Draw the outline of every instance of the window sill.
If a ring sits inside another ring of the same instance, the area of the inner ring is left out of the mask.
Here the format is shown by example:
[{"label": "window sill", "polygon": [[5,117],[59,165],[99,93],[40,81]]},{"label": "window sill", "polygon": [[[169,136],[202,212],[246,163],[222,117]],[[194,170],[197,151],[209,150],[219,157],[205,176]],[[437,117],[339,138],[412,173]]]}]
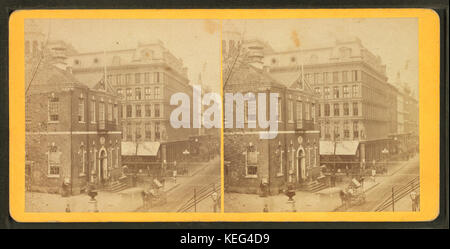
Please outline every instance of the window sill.
[{"label": "window sill", "polygon": [[87,175],[85,173],[81,173],[80,172],[79,177],[85,177]]},{"label": "window sill", "polygon": [[78,121],[78,123],[83,124],[87,123],[84,121]]},{"label": "window sill", "polygon": [[284,176],[284,174],[282,173],[277,173],[276,176],[279,177]]},{"label": "window sill", "polygon": [[60,178],[60,175],[47,175],[47,178]]},{"label": "window sill", "polygon": [[257,175],[246,175],[245,178],[254,179],[258,177]]},{"label": "window sill", "polygon": [[48,121],[48,124],[57,124],[60,122],[58,121]]}]

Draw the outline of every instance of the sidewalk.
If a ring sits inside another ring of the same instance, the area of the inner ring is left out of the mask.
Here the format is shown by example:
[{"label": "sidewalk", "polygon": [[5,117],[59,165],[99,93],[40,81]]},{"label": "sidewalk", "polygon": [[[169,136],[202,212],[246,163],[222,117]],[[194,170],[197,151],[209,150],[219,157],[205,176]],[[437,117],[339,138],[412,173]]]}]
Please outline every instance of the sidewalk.
[{"label": "sidewalk", "polygon": [[[89,202],[90,198],[87,194],[82,194],[69,197],[62,197],[58,194],[53,194],[33,192],[25,192],[25,202],[26,212],[65,212],[67,203],[69,203],[71,212],[88,212],[90,208]],[[99,212],[130,212],[136,210],[136,208],[142,205],[142,199],[140,196],[123,194],[119,193],[114,193],[99,191],[96,198]],[[127,191],[131,191],[133,189],[127,189]]]}]

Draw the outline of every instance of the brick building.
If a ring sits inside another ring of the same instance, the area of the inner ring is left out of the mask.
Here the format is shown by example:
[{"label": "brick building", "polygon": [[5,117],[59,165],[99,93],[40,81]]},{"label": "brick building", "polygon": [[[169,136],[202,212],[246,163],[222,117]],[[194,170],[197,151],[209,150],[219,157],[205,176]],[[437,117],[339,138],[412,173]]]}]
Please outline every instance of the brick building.
[{"label": "brick building", "polygon": [[382,63],[380,58],[365,48],[358,38],[347,41],[336,41],[333,45],[326,47],[318,47],[276,52],[265,55],[264,64],[270,67],[270,73],[279,79],[290,78],[298,74],[298,63],[304,65],[304,71],[306,80],[320,97],[317,108],[318,122],[320,126],[320,147],[322,162],[335,167],[346,167],[355,168],[364,167],[369,162],[380,160],[382,156],[381,151],[389,146],[388,134],[396,129],[396,97],[395,90],[387,83],[386,68]]},{"label": "brick building", "polygon": [[[244,41],[242,48],[249,49],[245,53],[248,61],[240,64],[234,68],[225,86],[224,93],[241,94],[253,93],[256,97],[259,93],[266,93],[266,103],[269,103],[269,93],[278,93],[278,135],[273,139],[261,139],[258,132],[269,130],[251,126],[259,119],[255,109],[260,98],[254,99],[256,106],[250,105],[248,100],[242,103],[234,102],[234,114],[239,106],[244,108],[244,128],[238,128],[232,123],[233,128],[224,127],[225,192],[260,193],[260,183],[267,183],[270,194],[276,194],[286,188],[286,184],[292,183],[298,187],[303,187],[315,181],[319,174],[319,136],[315,108],[317,102],[313,91],[302,79],[300,73],[288,79],[279,80],[262,67],[262,61],[267,45],[256,40]],[[238,45],[239,41],[232,41],[232,36],[227,37],[225,32],[223,44],[232,44],[223,48],[225,57]],[[225,120],[225,125],[231,120]],[[271,112],[267,109],[267,113]]]},{"label": "brick building", "polygon": [[53,46],[52,51],[33,53],[26,54],[26,134],[26,184],[28,190],[59,193],[63,181],[68,180],[70,184],[70,190],[73,195],[85,191],[89,182],[100,187],[106,186],[120,176],[121,155],[121,129],[118,120],[118,111],[121,107],[119,97],[103,78],[99,78],[96,84],[90,87],[76,79],[64,62],[65,50],[59,46]]}]

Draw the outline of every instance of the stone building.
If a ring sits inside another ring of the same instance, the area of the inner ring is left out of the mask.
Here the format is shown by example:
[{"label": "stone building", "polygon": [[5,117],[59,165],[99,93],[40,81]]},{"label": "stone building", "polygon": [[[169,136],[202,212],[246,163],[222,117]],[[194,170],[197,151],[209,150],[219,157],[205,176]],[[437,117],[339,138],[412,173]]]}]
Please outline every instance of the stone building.
[{"label": "stone building", "polygon": [[320,147],[322,162],[340,168],[364,168],[366,164],[381,160],[383,156],[381,152],[389,146],[388,134],[395,130],[396,109],[395,92],[387,82],[386,67],[382,63],[381,58],[375,55],[363,46],[358,38],[346,41],[337,41],[328,47],[317,47],[275,52],[264,56],[264,64],[269,66],[271,75],[280,79],[291,78],[299,73],[299,64],[303,65],[304,74],[306,79],[319,97],[319,103],[317,107],[318,122],[320,126]]},{"label": "stone building", "polygon": [[[248,52],[243,52],[246,56],[242,63],[233,68],[225,85],[224,94],[235,94],[233,95],[252,93],[256,96],[260,93],[266,93],[265,103],[269,103],[269,93],[278,93],[278,129],[277,136],[272,139],[260,139],[260,131],[267,133],[268,129],[260,128],[257,121],[259,117],[256,107],[261,99],[254,97],[246,98],[242,103],[234,102],[233,111],[233,119],[229,121],[225,115],[224,142],[225,178],[225,192],[261,193],[261,184],[267,184],[270,194],[277,194],[285,188],[287,184],[291,183],[298,187],[312,186],[318,184],[316,180],[320,173],[319,146],[319,135],[315,107],[317,102],[313,91],[302,78],[300,73],[288,79],[279,80],[263,68],[264,51],[267,45],[257,40],[244,41],[242,47],[238,47],[239,41],[232,42],[225,34],[223,44],[237,44],[223,48],[227,54],[234,49],[246,48]],[[238,119],[238,108],[244,108],[244,127],[238,128],[233,120]],[[267,116],[274,110],[266,109]],[[233,127],[227,129],[227,123]],[[253,100],[255,105],[250,104]]]}]

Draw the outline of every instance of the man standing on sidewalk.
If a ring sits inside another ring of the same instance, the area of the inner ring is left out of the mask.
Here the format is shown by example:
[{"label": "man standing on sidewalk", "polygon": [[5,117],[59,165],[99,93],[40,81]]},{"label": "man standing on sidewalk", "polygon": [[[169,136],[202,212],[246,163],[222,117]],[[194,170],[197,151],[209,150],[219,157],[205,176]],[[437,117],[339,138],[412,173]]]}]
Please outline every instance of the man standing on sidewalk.
[{"label": "man standing on sidewalk", "polygon": [[419,196],[417,195],[415,191],[412,191],[410,194],[410,196],[412,204],[412,211],[414,212],[418,211],[418,208],[419,204],[418,206],[419,201],[418,200]]}]

